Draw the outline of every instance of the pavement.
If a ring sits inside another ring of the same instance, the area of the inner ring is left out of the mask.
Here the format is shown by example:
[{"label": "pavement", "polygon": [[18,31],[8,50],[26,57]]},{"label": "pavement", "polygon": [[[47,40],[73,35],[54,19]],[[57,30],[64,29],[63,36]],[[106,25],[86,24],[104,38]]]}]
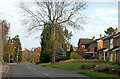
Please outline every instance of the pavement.
[{"label": "pavement", "polygon": [[6,64],[0,65],[0,78],[5,77],[3,78],[7,77],[8,72],[10,67],[14,66],[15,65],[17,64],[15,63],[9,63],[11,64]]},{"label": "pavement", "polygon": [[95,79],[84,75],[75,73],[70,71],[67,71],[63,69],[58,69],[49,67],[45,67],[37,65],[30,63],[20,63],[10,68],[8,74],[8,79],[24,79],[22,78],[27,79],[81,79],[79,78],[84,79],[82,78],[89,79]]}]

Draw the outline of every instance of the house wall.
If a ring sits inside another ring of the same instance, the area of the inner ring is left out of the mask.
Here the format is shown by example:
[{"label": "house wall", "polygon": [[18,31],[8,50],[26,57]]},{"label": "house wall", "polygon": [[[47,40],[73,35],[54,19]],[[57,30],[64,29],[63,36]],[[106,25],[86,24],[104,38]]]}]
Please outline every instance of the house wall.
[{"label": "house wall", "polygon": [[[116,63],[114,62],[120,62],[120,55],[119,51],[111,51],[109,54],[109,60],[111,60],[111,54],[113,54],[112,61],[112,62]],[[115,46],[113,47],[120,46],[120,44],[118,42],[118,38],[114,38],[113,44]]]},{"label": "house wall", "polygon": [[[120,51],[116,51],[116,62],[120,63]],[[118,42],[119,40],[118,39],[120,38],[117,38],[117,45],[120,46],[120,43]]]},{"label": "house wall", "polygon": [[117,54],[117,62],[120,63],[120,51],[118,51]]},{"label": "house wall", "polygon": [[[89,52],[93,52],[93,57],[95,57],[95,52],[94,54],[95,50],[94,52],[95,48],[95,44],[93,42],[91,45],[90,43],[90,47]],[[93,47],[92,45],[93,44]]]},{"label": "house wall", "polygon": [[118,38],[114,38],[113,45],[114,43],[114,47],[118,46]]},{"label": "house wall", "polygon": [[[91,44],[90,43],[90,47],[89,52],[94,52],[94,43],[93,43]],[[93,44],[93,48],[92,45],[92,44]]]},{"label": "house wall", "polygon": [[103,42],[103,47],[106,48],[110,49],[110,40],[107,40],[107,44],[105,44],[105,39]]},{"label": "house wall", "polygon": [[120,46],[120,42],[119,44],[118,40],[120,37],[118,38],[117,39],[118,46]]},{"label": "house wall", "polygon": [[80,54],[83,56],[85,45],[80,45]]},{"label": "house wall", "polygon": [[[99,50],[103,48],[103,40],[102,40],[98,42],[97,45],[97,50]],[[102,52],[97,52],[97,59],[102,59]]]},{"label": "house wall", "polygon": [[[110,47],[110,40],[108,38],[107,43],[106,45],[105,43],[105,39],[103,42],[103,48],[108,48],[109,51]],[[111,53],[112,52],[107,52],[108,56],[108,58],[109,62],[111,58],[110,59],[111,55],[110,57]]]},{"label": "house wall", "polygon": [[97,45],[97,50],[99,50],[103,48],[103,41],[102,40],[98,42]]}]

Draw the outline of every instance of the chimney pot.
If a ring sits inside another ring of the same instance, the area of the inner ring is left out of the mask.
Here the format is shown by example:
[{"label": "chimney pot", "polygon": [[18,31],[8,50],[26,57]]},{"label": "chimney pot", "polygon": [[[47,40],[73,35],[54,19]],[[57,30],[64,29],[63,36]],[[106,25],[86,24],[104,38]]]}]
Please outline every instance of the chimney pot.
[{"label": "chimney pot", "polygon": [[111,35],[115,34],[113,33],[113,31]]},{"label": "chimney pot", "polygon": [[93,40],[95,40],[95,36],[93,36]]},{"label": "chimney pot", "polygon": [[118,28],[116,27],[115,33],[117,34],[118,32]]},{"label": "chimney pot", "polygon": [[100,38],[102,38],[102,34],[100,34]]}]

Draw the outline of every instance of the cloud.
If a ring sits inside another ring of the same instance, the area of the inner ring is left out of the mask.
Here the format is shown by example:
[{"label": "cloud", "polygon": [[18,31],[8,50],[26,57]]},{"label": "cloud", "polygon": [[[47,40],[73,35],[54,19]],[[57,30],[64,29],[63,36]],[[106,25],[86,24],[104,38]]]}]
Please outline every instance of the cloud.
[{"label": "cloud", "polygon": [[84,27],[84,31],[79,31],[76,33],[74,33],[74,35],[71,40],[72,44],[74,44],[74,46],[78,46],[77,45],[79,38],[92,38],[94,36],[97,38],[101,37],[99,36],[100,34],[104,35],[105,34],[104,31],[105,30],[110,27],[116,28],[117,26],[118,28],[118,9],[116,8],[114,9],[109,7],[105,7],[103,8],[96,8],[90,11],[94,11],[90,14],[88,12],[88,20],[87,18],[88,23],[83,26]]}]

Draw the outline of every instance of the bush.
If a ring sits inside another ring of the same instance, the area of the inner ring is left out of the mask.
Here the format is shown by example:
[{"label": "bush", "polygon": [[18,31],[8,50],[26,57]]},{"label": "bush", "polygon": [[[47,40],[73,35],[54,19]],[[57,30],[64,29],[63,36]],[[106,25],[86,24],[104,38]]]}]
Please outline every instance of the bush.
[{"label": "bush", "polygon": [[87,69],[91,70],[89,69],[94,69],[95,65],[82,65],[81,67],[83,70]]},{"label": "bush", "polygon": [[97,65],[95,68],[95,71],[100,72],[106,72],[111,73],[112,71],[112,66],[104,64],[99,64],[101,65]]},{"label": "bush", "polygon": [[87,66],[83,65],[80,67],[84,70],[87,68],[85,67]]},{"label": "bush", "polygon": [[70,54],[70,58],[73,59],[82,59],[82,56],[80,54],[75,52],[71,52]]},{"label": "bush", "polygon": [[89,59],[91,59],[91,55],[87,54],[84,54],[84,58]]}]

